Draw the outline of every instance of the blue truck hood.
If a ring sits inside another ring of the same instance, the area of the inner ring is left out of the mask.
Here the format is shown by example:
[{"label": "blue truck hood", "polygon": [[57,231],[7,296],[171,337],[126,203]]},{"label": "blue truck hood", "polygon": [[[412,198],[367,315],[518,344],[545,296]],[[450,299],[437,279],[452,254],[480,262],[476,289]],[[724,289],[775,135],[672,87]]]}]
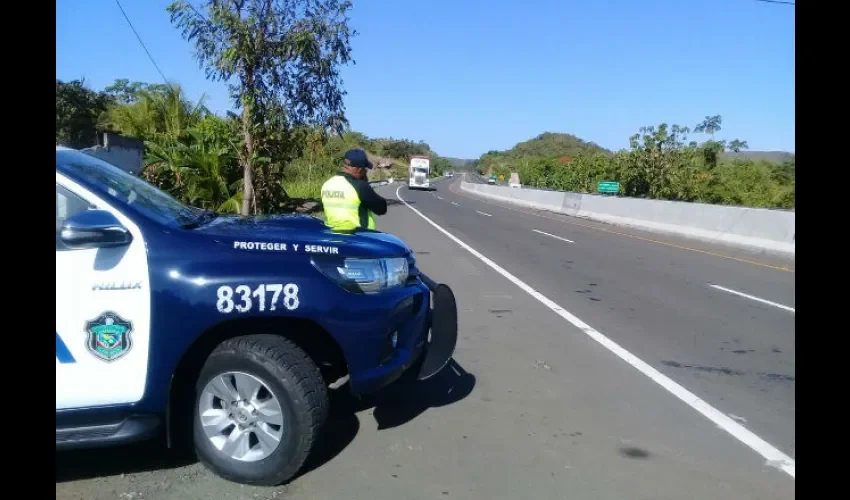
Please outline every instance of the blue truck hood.
[{"label": "blue truck hood", "polygon": [[407,255],[410,251],[406,243],[397,237],[387,233],[363,230],[352,233],[335,232],[329,228],[320,220],[314,217],[305,215],[276,215],[257,217],[220,216],[207,223],[191,231],[195,234],[209,236],[218,242],[233,246],[233,242],[272,243],[285,243],[289,245],[317,245],[325,248],[332,247],[338,248],[339,255],[353,257],[391,257]]}]

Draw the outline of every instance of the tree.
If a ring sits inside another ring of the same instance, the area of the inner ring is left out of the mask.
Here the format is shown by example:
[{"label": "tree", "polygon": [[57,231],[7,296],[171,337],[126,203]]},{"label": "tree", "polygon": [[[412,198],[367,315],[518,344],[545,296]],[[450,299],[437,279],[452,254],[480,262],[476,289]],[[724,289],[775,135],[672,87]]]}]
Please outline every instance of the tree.
[{"label": "tree", "polygon": [[441,176],[452,169],[451,163],[445,158],[441,157],[437,155],[433,155],[430,164],[431,176]]},{"label": "tree", "polygon": [[713,138],[715,133],[721,130],[722,121],[722,117],[719,115],[715,115],[713,116],[706,116],[704,121],[703,121],[696,126],[694,131],[698,133],[704,133],[708,134]]},{"label": "tree", "polygon": [[113,102],[121,104],[131,104],[137,101],[142,91],[147,91],[160,94],[165,93],[170,87],[170,85],[162,84],[149,84],[141,82],[131,82],[127,79],[116,79],[112,84],[104,88],[103,92],[112,98]]},{"label": "tree", "polygon": [[702,145],[702,151],[706,165],[711,169],[715,168],[718,163],[720,155],[726,150],[726,141],[714,141],[714,134],[721,130],[722,118],[719,114],[712,116],[706,116],[704,120],[695,127],[694,131],[698,133],[704,133],[709,134],[711,138]]},{"label": "tree", "polygon": [[[265,156],[271,148],[290,141],[293,128],[303,124],[314,124],[341,133],[347,122],[344,111],[342,83],[339,68],[351,61],[350,36],[357,35],[349,27],[347,13],[352,4],[345,0],[205,0],[199,10],[184,1],[173,2],[168,8],[172,23],[181,29],[183,36],[195,45],[197,58],[211,80],[227,81],[235,107],[241,109],[242,139],[239,154],[239,162],[243,170],[242,216],[258,210],[258,205],[274,206],[274,186],[283,187],[272,177],[284,168],[276,160]],[[273,129],[282,133],[272,137]]]},{"label": "tree", "polygon": [[98,116],[107,109],[111,99],[102,92],[95,92],[85,87],[84,80],[74,80],[66,83],[56,79],[56,143],[78,149],[93,146],[96,142],[96,132]]},{"label": "tree", "polygon": [[703,143],[700,147],[701,151],[702,151],[705,164],[709,169],[715,168],[718,164],[721,156],[726,149],[726,141],[722,140],[720,141],[710,140]]},{"label": "tree", "polygon": [[184,140],[177,140],[167,137],[146,142],[148,151],[145,159],[146,169],[142,172],[146,178],[156,183],[190,205],[230,213],[239,213],[241,206],[241,196],[237,189],[242,185],[235,161],[236,146],[231,138],[235,137],[232,122],[211,114],[204,117],[188,129]]},{"label": "tree", "polygon": [[115,97],[117,103],[110,105],[105,113],[101,115],[98,126],[102,129],[115,131],[145,141],[173,141],[186,138],[189,130],[211,112],[204,106],[205,96],[201,97],[197,103],[189,102],[180,86],[159,84],[150,85],[141,83],[123,84],[127,80],[117,80],[115,84],[105,90]]},{"label": "tree", "polygon": [[426,155],[430,154],[430,147],[426,144],[422,142],[417,143],[409,140],[398,140],[390,138],[391,139],[380,139],[376,141],[379,146],[379,153],[393,158],[408,160],[413,156],[420,155]]},{"label": "tree", "polygon": [[733,139],[735,140],[730,141],[728,145],[728,149],[736,153],[749,148],[746,141],[742,141],[738,139]]}]

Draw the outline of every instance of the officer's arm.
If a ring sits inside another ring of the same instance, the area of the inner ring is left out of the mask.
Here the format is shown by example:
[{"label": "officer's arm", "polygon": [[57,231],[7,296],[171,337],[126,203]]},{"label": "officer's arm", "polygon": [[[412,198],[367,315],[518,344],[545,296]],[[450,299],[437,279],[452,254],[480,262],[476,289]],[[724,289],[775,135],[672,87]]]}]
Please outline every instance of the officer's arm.
[{"label": "officer's arm", "polygon": [[353,183],[354,188],[356,189],[362,205],[371,211],[378,215],[384,215],[387,211],[387,204],[386,200],[376,193],[368,182],[364,180],[355,180]]}]

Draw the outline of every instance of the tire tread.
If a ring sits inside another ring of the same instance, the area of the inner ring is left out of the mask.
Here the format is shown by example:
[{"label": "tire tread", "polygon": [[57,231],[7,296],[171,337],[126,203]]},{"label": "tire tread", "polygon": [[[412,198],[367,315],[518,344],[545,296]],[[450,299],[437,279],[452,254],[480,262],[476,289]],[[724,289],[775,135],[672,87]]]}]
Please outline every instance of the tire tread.
[{"label": "tire tread", "polygon": [[231,338],[221,343],[210,355],[209,360],[220,356],[245,355],[264,365],[273,365],[275,371],[283,372],[288,383],[284,383],[293,389],[290,395],[294,401],[297,414],[306,413],[306,432],[302,432],[294,455],[288,465],[270,478],[254,479],[235,477],[209,463],[202,454],[198,454],[200,461],[226,479],[243,484],[274,486],[287,481],[296,475],[305,463],[318,440],[320,431],[327,419],[329,408],[328,390],[318,367],[306,353],[296,344],[283,336],[270,334],[254,334]]}]

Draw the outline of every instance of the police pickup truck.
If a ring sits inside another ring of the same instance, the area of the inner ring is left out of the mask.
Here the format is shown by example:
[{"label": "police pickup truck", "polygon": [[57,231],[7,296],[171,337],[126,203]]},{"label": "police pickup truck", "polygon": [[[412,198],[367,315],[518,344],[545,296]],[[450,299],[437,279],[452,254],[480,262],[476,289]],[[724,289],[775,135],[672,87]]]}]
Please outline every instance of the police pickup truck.
[{"label": "police pickup truck", "polygon": [[276,485],[295,477],[313,447],[327,417],[330,390],[345,386],[356,395],[373,392],[400,379],[425,379],[439,372],[451,359],[457,339],[457,308],[450,288],[432,281],[418,270],[413,252],[397,237],[376,231],[333,232],[318,219],[304,215],[256,217],[225,216],[186,206],[143,180],[80,151],[56,147],[56,443],[57,449],[117,445],[159,436],[164,429],[169,445],[193,445],[199,459],[220,476],[244,484]]}]

